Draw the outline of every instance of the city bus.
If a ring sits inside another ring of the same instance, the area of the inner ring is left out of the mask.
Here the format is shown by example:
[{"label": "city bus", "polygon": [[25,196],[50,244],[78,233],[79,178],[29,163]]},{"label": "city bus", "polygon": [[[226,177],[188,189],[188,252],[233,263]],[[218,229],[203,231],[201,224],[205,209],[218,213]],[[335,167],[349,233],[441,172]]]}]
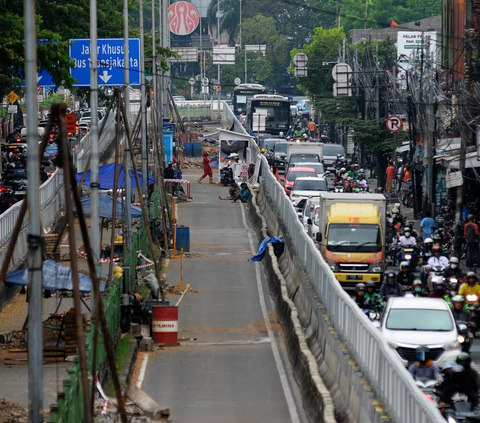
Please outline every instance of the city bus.
[{"label": "city bus", "polygon": [[235,116],[239,116],[244,113],[246,113],[247,101],[252,98],[254,95],[267,93],[264,86],[260,84],[240,84],[234,88],[233,103],[233,109]]},{"label": "city bus", "polygon": [[[247,111],[246,128],[248,132],[256,134],[261,133],[266,133],[278,136],[281,131],[286,135],[291,124],[290,101],[286,98],[280,95],[266,94],[261,95],[256,95],[247,102]],[[259,127],[258,120],[262,121],[261,115],[265,115],[265,127]]]}]

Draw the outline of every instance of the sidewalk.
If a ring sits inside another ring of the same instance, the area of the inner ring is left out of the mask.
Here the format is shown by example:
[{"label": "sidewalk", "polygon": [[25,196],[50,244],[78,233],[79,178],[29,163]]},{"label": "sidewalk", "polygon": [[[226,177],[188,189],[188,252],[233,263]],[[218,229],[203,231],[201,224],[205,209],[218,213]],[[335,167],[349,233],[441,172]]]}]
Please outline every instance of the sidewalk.
[{"label": "sidewalk", "polygon": [[[172,421],[184,423],[283,422],[306,422],[298,389],[293,377],[284,345],[283,334],[276,320],[264,279],[262,265],[247,261],[252,255],[252,246],[257,247],[255,238],[244,213],[245,204],[236,204],[219,200],[217,196],[228,194],[227,188],[196,182],[192,184],[193,201],[179,205],[178,223],[190,227],[190,256],[183,261],[184,284],[189,283],[196,292],[185,297],[179,309],[179,330],[180,346],[160,349],[150,355],[146,369],[142,389],[158,403],[171,409]],[[167,280],[170,285],[179,285],[180,260],[171,260]],[[200,176],[200,171],[185,171],[185,178],[194,181]],[[171,305],[177,299],[170,297]]]}]

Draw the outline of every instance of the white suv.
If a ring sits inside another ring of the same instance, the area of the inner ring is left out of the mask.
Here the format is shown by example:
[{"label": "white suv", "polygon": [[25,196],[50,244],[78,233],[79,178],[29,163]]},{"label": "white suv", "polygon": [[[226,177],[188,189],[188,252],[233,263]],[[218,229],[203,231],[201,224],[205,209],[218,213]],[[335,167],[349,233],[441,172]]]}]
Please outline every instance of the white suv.
[{"label": "white suv", "polygon": [[387,303],[385,311],[382,317],[380,329],[390,347],[396,351],[401,361],[406,366],[416,362],[416,350],[420,347],[428,347],[431,360],[441,368],[446,361],[454,361],[461,351],[458,341],[458,335],[455,321],[448,305],[443,299],[437,298],[390,298]]}]

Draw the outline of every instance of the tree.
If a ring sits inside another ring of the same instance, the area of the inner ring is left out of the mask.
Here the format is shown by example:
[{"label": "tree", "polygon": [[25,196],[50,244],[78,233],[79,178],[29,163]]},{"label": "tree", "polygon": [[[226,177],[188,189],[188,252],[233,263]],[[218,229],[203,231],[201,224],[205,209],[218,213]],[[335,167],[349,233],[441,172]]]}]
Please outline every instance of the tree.
[{"label": "tree", "polygon": [[217,0],[210,3],[207,14],[210,30],[213,34],[213,27],[217,27],[217,19],[218,7],[220,10],[220,32],[226,31],[229,36],[229,44],[233,46],[237,32],[237,28],[240,22],[240,4],[239,0]]},{"label": "tree", "polygon": [[[19,86],[25,77],[24,47],[23,2],[12,2],[5,0],[0,0],[0,7],[2,11],[0,30],[0,55],[2,59],[0,65],[0,94],[2,98],[12,89]],[[69,71],[71,61],[68,55],[68,43],[61,41],[61,36],[47,29],[41,29],[42,25],[41,17],[37,17],[37,28],[38,38],[43,41],[37,45],[38,67],[50,72],[54,81],[59,85],[71,87],[72,81]]]},{"label": "tree", "polygon": [[[334,28],[329,30],[320,27],[316,28],[310,44],[305,45],[303,49],[295,49],[291,51],[291,56],[292,62],[295,55],[300,52],[305,53],[308,57],[308,77],[301,79],[300,89],[310,96],[315,96],[321,98],[332,97],[333,84],[334,82],[331,73],[331,67],[325,66],[322,63],[336,60],[338,56],[338,47],[342,44],[343,40],[346,36],[342,28],[338,29]],[[294,72],[294,67],[291,65],[290,71]]]}]

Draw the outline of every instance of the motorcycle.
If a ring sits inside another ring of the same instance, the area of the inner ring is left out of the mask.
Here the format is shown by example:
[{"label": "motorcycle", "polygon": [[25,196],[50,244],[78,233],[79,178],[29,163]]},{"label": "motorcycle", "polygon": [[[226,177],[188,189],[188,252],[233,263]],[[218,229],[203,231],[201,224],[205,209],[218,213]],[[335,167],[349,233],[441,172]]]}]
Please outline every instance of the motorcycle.
[{"label": "motorcycle", "polygon": [[344,184],[340,182],[337,182],[334,186],[334,192],[337,193],[343,193],[345,189]]},{"label": "motorcycle", "polygon": [[446,407],[445,413],[446,419],[448,423],[469,423],[480,422],[480,409],[473,407],[471,403],[467,401],[462,400],[455,403],[453,407]]},{"label": "motorcycle", "polygon": [[233,171],[229,164],[221,169],[220,170],[220,183],[224,185],[225,186],[232,185],[234,184],[234,180]]},{"label": "motorcycle", "polygon": [[[475,294],[468,294],[465,298],[466,302],[467,302],[472,320],[473,321],[475,322],[477,329],[479,326],[480,308],[479,299],[477,295]],[[473,333],[475,337],[476,335],[476,330],[473,330]]]},{"label": "motorcycle", "polygon": [[444,266],[435,266],[431,268],[430,274],[427,282],[429,291],[431,292],[435,290],[436,284],[440,281],[445,281],[444,275],[443,277]]},{"label": "motorcycle", "polygon": [[459,284],[459,282],[457,278],[455,277],[451,277],[448,279],[447,286],[450,293],[450,297],[452,298],[456,295],[458,294]]},{"label": "motorcycle", "polygon": [[458,335],[457,339],[459,344],[460,344],[462,352],[466,352],[469,353],[473,342],[473,338],[468,337],[471,330],[471,326],[468,322],[460,321],[460,320],[456,322]]},{"label": "motorcycle", "polygon": [[399,242],[399,248],[401,248],[401,253],[399,254],[400,258],[399,261],[400,263],[405,261],[409,264],[412,269],[412,271],[414,271],[417,265],[418,259],[418,257],[414,247],[401,247],[401,245]]},{"label": "motorcycle", "polygon": [[426,396],[436,405],[438,404],[438,391],[436,388],[438,383],[436,380],[432,380],[422,381],[417,379],[416,378],[415,383],[417,386],[424,394]]}]

